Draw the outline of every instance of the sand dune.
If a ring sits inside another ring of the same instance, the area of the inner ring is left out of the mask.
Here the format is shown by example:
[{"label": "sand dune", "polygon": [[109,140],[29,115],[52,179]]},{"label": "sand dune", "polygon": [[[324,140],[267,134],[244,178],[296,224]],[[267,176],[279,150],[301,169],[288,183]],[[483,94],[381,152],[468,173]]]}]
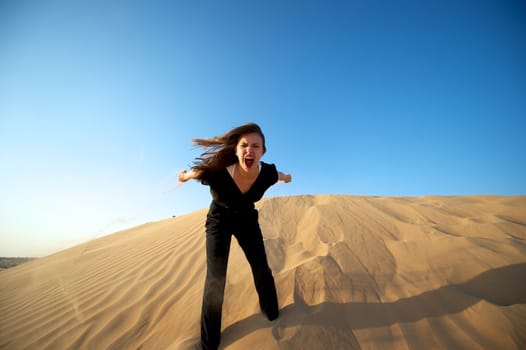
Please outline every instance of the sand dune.
[{"label": "sand dune", "polygon": [[[279,320],[270,323],[260,313],[249,267],[235,239],[232,244],[224,306],[222,348],[231,349],[503,349],[526,349],[526,197],[448,197],[398,198],[320,195],[264,199],[258,206],[270,264],[275,276],[281,311]],[[148,224],[88,242],[68,250],[0,272],[0,349],[192,349],[198,340],[201,299],[205,273],[204,238],[205,209],[188,215]]]}]

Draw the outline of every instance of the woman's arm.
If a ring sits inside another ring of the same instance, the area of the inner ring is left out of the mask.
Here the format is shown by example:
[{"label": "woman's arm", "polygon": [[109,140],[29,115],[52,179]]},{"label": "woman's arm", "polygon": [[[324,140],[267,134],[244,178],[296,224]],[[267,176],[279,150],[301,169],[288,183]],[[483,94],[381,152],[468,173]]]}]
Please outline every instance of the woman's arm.
[{"label": "woman's arm", "polygon": [[181,182],[185,182],[191,179],[193,179],[197,178],[198,174],[195,170],[191,169],[190,172],[184,169],[179,172],[178,179]]},{"label": "woman's arm", "polygon": [[287,183],[291,182],[292,178],[290,174],[285,174],[279,171],[278,172],[278,181],[282,181],[286,183]]}]

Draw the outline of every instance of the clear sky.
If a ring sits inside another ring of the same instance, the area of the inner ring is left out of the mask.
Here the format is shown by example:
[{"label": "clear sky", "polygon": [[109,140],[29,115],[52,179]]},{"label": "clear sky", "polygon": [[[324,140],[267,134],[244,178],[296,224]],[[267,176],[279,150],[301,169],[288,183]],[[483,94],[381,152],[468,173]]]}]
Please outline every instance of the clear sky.
[{"label": "clear sky", "polygon": [[177,187],[177,171],[190,165],[200,151],[191,147],[191,138],[217,136],[250,120],[259,123],[266,135],[268,151],[262,159],[293,175],[293,183],[275,185],[266,196],[333,193],[338,194],[403,196],[486,194],[526,195],[526,1],[443,0],[385,1],[236,0],[102,1],[0,0],[0,256],[42,256],[120,229],[206,208],[210,200],[208,188],[195,182]]}]

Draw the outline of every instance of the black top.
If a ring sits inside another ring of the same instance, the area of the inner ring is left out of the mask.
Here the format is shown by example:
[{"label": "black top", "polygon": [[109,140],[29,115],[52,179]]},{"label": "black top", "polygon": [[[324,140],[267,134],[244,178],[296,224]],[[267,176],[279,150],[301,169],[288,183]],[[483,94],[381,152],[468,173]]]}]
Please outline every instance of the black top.
[{"label": "black top", "polygon": [[214,201],[221,206],[227,208],[235,210],[249,210],[254,208],[254,203],[261,199],[264,193],[267,189],[278,181],[278,173],[275,165],[261,162],[261,169],[254,183],[246,193],[242,193],[227,170],[226,168],[207,175],[201,181],[202,184],[210,186],[210,190]]}]

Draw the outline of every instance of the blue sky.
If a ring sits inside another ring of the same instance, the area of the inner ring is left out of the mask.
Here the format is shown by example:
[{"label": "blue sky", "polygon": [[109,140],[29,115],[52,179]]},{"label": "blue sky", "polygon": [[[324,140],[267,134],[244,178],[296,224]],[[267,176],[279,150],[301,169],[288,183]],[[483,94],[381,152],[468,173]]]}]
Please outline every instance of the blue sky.
[{"label": "blue sky", "polygon": [[220,135],[235,126],[251,121],[259,123],[266,134],[268,151],[263,160],[276,164],[280,170],[293,174],[293,183],[275,185],[266,196],[330,193],[364,195],[407,196],[483,194],[526,195],[526,44],[526,3],[522,1],[301,1],[297,0],[225,1],[1,1],[0,7],[0,256],[42,256],[120,229],[208,207],[210,199],[208,189],[196,182],[177,187],[176,172],[190,165],[200,151],[192,148],[191,138]]}]

